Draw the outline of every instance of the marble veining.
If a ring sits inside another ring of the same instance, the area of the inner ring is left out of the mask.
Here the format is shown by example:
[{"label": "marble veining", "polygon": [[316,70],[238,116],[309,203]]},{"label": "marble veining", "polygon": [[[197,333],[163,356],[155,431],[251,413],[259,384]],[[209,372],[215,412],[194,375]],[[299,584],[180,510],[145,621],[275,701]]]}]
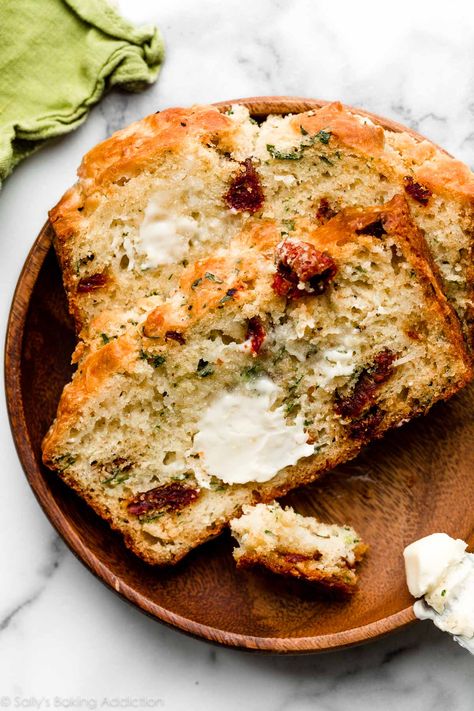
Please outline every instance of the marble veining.
[{"label": "marble veining", "polygon": [[[0,708],[164,708],[173,711],[201,710],[342,711],[348,710],[471,711],[474,707],[474,661],[463,649],[425,622],[363,647],[318,656],[282,657],[260,656],[213,647],[161,626],[129,606],[92,577],[58,539],[27,486],[13,447],[3,397],[0,409],[3,495],[0,499]],[[264,94],[286,94],[340,100],[404,122],[474,166],[474,30],[472,3],[466,0],[450,4],[425,0],[390,7],[364,0],[357,3],[271,0],[119,0],[123,12],[136,22],[158,22],[166,41],[167,59],[158,83],[139,95],[111,91],[77,132],[54,142],[17,168],[0,192],[0,320],[3,337],[10,301],[22,263],[51,206],[72,181],[82,154],[105,136],[148,113],[169,106]]]},{"label": "marble veining", "polygon": [[61,538],[57,535],[53,535],[49,548],[49,552],[43,565],[38,571],[39,582],[37,583],[32,592],[28,592],[13,608],[5,613],[0,619],[0,633],[7,629],[13,622],[16,624],[18,619],[23,612],[37,601],[45,589],[46,586],[57,570],[66,553],[66,548]]}]

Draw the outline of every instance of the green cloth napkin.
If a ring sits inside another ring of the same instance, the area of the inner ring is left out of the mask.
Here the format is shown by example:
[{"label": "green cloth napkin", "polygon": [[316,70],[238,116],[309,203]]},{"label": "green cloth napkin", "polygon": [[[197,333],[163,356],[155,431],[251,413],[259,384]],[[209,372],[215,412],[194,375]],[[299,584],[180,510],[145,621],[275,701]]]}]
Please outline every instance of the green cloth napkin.
[{"label": "green cloth napkin", "polygon": [[0,184],[20,161],[42,145],[45,140],[72,131],[84,121],[91,106],[98,101],[107,88],[119,85],[133,91],[139,90],[156,80],[164,56],[163,43],[158,30],[152,26],[136,27],[121,17],[106,0],[0,0]]}]

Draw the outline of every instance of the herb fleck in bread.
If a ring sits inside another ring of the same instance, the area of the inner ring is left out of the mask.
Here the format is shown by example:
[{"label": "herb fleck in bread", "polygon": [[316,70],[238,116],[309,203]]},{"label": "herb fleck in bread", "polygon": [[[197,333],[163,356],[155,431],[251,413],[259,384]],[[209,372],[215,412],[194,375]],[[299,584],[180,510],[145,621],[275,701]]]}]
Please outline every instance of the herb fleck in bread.
[{"label": "herb fleck in bread", "polygon": [[[443,294],[420,229],[414,224],[405,194],[396,194],[387,204],[343,209],[319,223],[311,213],[297,217],[283,232],[279,219],[266,217],[256,205],[266,196],[251,167],[245,161],[222,193],[241,205],[247,198],[251,207],[239,228],[213,235],[214,246],[203,247],[178,268],[170,287],[156,297],[157,302],[114,333],[110,320],[106,339],[86,346],[71,384],[64,389],[57,416],[43,443],[43,460],[121,532],[134,552],[151,563],[174,563],[195,546],[213,536],[247,505],[270,501],[293,488],[315,479],[320,473],[357,454],[365,443],[414,415],[426,412],[437,400],[451,396],[471,378],[471,368],[456,315]],[[231,449],[270,461],[275,441],[282,460],[263,476],[245,479],[246,471],[233,471]],[[242,402],[249,427],[234,427],[228,415]]]},{"label": "herb fleck in bread", "polygon": [[258,504],[254,506],[244,506],[242,516],[230,522],[231,531],[239,545],[233,550],[233,556],[239,568],[263,566],[276,573],[303,579],[348,593],[354,592],[357,584],[356,564],[361,561],[366,552],[367,547],[352,527],[321,523],[312,517],[302,516],[289,507],[282,508],[277,502],[270,504]]}]

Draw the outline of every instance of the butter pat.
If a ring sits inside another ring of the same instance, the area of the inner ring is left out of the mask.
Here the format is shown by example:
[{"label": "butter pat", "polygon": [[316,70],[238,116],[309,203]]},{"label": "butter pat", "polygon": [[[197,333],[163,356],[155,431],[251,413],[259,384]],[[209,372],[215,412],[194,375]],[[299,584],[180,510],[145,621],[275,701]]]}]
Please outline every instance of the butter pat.
[{"label": "butter pat", "polygon": [[467,544],[459,539],[454,539],[444,533],[434,533],[411,544],[405,548],[404,555],[407,585],[410,592],[414,597],[421,597],[434,588],[449,565],[459,562],[463,557]]},{"label": "butter pat", "polygon": [[180,214],[180,205],[176,201],[176,195],[171,191],[163,189],[152,195],[146,207],[143,221],[141,225],[135,247],[137,253],[145,258],[141,266],[146,269],[168,264],[172,264],[183,259],[189,248],[189,241],[197,232],[197,225],[195,220],[187,215]]},{"label": "butter pat", "polygon": [[414,604],[414,614],[420,619],[430,619],[439,629],[451,633],[459,644],[474,654],[474,555],[465,552],[467,545],[464,541],[452,538],[442,533],[437,533],[414,542],[405,549],[404,554],[408,588],[415,597],[425,597]]},{"label": "butter pat", "polygon": [[228,484],[262,483],[271,479],[286,466],[296,464],[300,458],[312,455],[315,449],[308,442],[300,416],[291,424],[286,421],[284,407],[273,407],[280,389],[268,378],[260,378],[251,386],[219,395],[209,406],[200,418],[191,453],[195,474],[201,486],[208,486],[211,475]]}]

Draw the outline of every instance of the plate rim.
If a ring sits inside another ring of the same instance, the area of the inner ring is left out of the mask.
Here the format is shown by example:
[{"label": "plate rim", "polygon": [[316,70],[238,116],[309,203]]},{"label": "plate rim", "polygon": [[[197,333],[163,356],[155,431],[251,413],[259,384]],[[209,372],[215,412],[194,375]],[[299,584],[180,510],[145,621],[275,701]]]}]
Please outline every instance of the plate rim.
[{"label": "plate rim", "polygon": [[[223,630],[200,623],[173,612],[155,603],[116,576],[84,543],[61,510],[47,488],[40,468],[35,458],[30,440],[23,407],[20,369],[24,329],[32,292],[45,259],[52,247],[52,227],[47,219],[26,257],[13,296],[6,328],[4,368],[5,390],[10,427],[18,456],[27,480],[47,518],[76,557],[104,584],[122,598],[156,620],[196,638],[235,649],[283,654],[311,653],[342,649],[377,639],[416,622],[412,606],[364,625],[335,633],[304,637],[258,637]],[[222,109],[237,103],[247,107],[253,115],[298,113],[328,105],[330,101],[290,96],[259,96],[216,102],[212,105]],[[368,118],[387,129],[395,132],[406,131],[417,140],[431,141],[408,127],[370,112],[344,104],[345,108]]]}]

